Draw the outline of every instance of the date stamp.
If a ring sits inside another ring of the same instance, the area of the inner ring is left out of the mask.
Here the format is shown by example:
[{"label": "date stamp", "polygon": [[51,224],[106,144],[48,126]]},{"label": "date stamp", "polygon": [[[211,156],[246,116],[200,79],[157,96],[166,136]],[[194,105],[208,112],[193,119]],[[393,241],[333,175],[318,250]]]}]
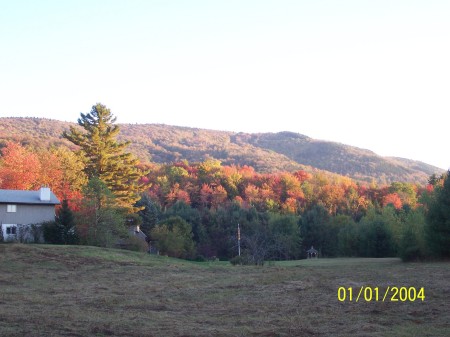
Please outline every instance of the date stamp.
[{"label": "date stamp", "polygon": [[383,290],[378,287],[362,286],[358,288],[348,287],[339,287],[337,291],[337,297],[340,302],[357,302],[361,301],[370,302],[406,302],[425,301],[425,291],[424,287],[405,287],[389,286]]}]

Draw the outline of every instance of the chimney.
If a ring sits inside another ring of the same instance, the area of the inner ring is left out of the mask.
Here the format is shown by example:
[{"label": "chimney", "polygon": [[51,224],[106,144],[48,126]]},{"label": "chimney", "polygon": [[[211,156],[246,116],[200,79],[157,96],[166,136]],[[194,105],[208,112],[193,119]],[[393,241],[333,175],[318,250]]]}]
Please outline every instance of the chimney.
[{"label": "chimney", "polygon": [[50,188],[46,187],[41,187],[40,192],[40,200],[43,201],[50,201]]}]

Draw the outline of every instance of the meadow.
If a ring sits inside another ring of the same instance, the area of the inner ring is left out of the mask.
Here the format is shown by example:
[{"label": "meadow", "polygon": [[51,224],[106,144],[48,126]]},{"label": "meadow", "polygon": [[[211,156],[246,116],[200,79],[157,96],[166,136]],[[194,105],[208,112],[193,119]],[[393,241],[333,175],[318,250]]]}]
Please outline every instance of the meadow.
[{"label": "meadow", "polygon": [[[121,250],[79,246],[0,244],[0,336],[266,336],[450,336],[450,262],[403,263],[397,258],[374,259],[352,258],[318,259],[267,263],[263,266],[233,266],[227,262],[207,262],[199,263]],[[391,292],[383,302],[381,297],[388,286],[424,288],[425,299],[391,301]],[[363,296],[356,302],[357,295],[362,286],[379,287],[380,295],[379,300],[364,301]],[[353,300],[338,301],[339,287],[353,288]]]}]

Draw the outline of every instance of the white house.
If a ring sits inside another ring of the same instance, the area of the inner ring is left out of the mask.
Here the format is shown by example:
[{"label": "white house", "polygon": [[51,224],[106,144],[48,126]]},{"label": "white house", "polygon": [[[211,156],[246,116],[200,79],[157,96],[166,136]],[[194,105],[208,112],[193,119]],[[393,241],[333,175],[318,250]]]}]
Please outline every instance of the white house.
[{"label": "white house", "polygon": [[[55,218],[55,206],[60,203],[56,196],[51,192],[50,188],[44,187],[37,191],[9,190],[0,190],[0,223],[4,241],[6,241],[22,239],[26,241],[32,240],[30,233],[27,229],[31,228],[30,224],[37,224],[46,221],[53,221]],[[20,233],[27,233],[25,237],[19,238]]]}]

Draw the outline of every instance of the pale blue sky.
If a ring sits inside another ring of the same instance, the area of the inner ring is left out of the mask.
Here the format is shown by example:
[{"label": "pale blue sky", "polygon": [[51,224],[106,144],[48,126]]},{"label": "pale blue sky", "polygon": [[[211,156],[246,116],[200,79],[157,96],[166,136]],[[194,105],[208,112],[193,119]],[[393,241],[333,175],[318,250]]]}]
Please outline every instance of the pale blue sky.
[{"label": "pale blue sky", "polygon": [[68,0],[48,1],[0,0],[0,116],[34,116],[74,121],[98,101],[107,105],[122,123],[160,123],[231,131],[260,132],[295,131],[315,138],[335,141],[370,149],[379,154],[417,159],[446,169],[450,167],[448,124],[444,122],[450,111],[450,1],[342,0],[285,1],[281,0],[230,1],[112,0]]}]

